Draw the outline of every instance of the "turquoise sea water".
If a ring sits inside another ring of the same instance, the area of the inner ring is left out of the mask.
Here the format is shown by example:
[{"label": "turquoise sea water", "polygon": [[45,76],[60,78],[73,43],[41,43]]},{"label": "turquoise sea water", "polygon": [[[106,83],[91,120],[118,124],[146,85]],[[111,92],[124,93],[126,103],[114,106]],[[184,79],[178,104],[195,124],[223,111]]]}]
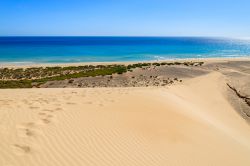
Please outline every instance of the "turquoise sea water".
[{"label": "turquoise sea water", "polygon": [[84,62],[105,62],[128,61],[137,61],[158,60],[171,59],[194,58],[234,57],[243,57],[250,56],[250,41],[248,40],[230,39],[220,38],[178,37],[0,37],[0,62],[39,63],[61,63]]}]

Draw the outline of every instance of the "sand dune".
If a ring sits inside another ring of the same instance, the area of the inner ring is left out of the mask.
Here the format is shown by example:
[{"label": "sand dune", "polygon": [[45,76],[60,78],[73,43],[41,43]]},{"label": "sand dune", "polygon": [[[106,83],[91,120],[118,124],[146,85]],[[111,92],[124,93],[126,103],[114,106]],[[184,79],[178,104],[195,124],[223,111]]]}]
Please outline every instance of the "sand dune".
[{"label": "sand dune", "polygon": [[224,76],[216,71],[207,75],[191,79],[183,84],[179,84],[166,88],[106,88],[84,89],[42,89],[0,90],[0,166],[65,166],[94,165],[98,166],[137,165],[164,166],[168,165],[179,166],[223,166],[246,166],[250,165],[250,127],[240,115],[231,106],[226,99],[227,88]]}]

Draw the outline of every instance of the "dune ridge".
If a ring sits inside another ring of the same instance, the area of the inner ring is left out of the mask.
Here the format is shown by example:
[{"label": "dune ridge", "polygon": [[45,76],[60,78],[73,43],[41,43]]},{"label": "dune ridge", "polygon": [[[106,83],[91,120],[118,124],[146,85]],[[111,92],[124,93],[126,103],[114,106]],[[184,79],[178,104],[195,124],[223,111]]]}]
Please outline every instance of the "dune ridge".
[{"label": "dune ridge", "polygon": [[0,165],[7,166],[52,166],[107,165],[138,165],[163,166],[167,165],[186,166],[205,165],[223,166],[233,166],[237,165],[246,166],[250,165],[250,128],[246,121],[232,107],[226,97],[228,90],[226,77],[218,72],[212,73],[191,79],[181,84],[176,84],[170,87],[111,88],[63,89],[34,89],[0,90]]}]

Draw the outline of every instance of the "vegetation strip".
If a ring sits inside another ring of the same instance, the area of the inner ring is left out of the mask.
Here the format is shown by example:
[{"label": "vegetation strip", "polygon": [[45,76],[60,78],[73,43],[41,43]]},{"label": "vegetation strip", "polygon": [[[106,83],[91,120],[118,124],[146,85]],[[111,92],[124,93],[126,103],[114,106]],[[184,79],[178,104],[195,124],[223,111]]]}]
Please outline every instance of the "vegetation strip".
[{"label": "vegetation strip", "polygon": [[163,62],[161,63],[139,63],[127,65],[95,65],[97,66],[90,65],[80,66],[58,67],[45,67],[29,68],[25,69],[21,68],[15,69],[4,68],[0,69],[0,88],[4,89],[5,88],[29,88],[36,87],[49,81],[66,80],[75,78],[88,77],[103,76],[115,74],[122,74],[137,68],[141,68],[151,66],[166,66],[164,65],[170,66],[174,65],[195,66],[202,66],[204,62],[170,62],[172,63]]}]

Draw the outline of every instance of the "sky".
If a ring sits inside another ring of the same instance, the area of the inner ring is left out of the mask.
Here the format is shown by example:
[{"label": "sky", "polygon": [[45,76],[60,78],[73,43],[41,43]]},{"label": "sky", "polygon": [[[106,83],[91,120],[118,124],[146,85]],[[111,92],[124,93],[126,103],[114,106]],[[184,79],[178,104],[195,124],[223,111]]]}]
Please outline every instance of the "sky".
[{"label": "sky", "polygon": [[201,36],[224,37],[250,37],[250,0],[0,0],[0,36]]}]

